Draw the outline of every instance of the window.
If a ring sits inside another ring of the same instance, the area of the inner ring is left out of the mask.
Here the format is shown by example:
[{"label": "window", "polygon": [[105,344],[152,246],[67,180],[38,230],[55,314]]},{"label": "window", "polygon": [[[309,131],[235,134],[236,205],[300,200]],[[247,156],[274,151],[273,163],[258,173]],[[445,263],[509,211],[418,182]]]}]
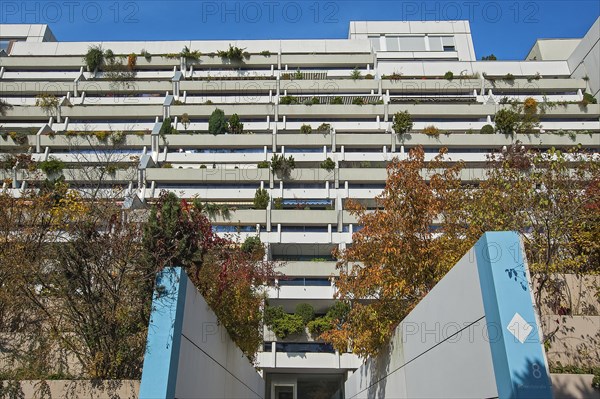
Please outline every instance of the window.
[{"label": "window", "polygon": [[409,36],[405,37],[399,37],[400,47],[400,51],[426,51],[424,36]]},{"label": "window", "polygon": [[385,39],[386,43],[386,50],[389,51],[399,51],[399,48],[398,37],[395,36],[387,37],[387,35]]},{"label": "window", "polygon": [[369,40],[371,44],[372,49],[376,52],[381,50],[380,41],[380,36],[369,36]]},{"label": "window", "polygon": [[442,37],[443,51],[455,51],[454,37],[450,36],[444,36]]},{"label": "window", "polygon": [[429,43],[430,51],[456,51],[455,44],[453,36],[429,36]]}]

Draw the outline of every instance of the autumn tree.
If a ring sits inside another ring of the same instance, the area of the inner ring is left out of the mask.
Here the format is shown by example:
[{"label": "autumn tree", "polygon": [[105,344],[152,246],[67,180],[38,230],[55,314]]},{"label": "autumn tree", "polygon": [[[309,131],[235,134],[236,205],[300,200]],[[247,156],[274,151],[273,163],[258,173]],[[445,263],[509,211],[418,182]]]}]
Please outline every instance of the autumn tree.
[{"label": "autumn tree", "polygon": [[388,177],[385,189],[376,199],[377,209],[371,213],[355,203],[351,205],[351,211],[358,216],[363,229],[354,234],[352,246],[338,255],[340,275],[337,285],[340,299],[352,301],[352,308],[346,321],[336,328],[321,335],[342,351],[351,343],[354,352],[362,356],[375,355],[399,323],[476,241],[485,231],[510,230],[519,232],[523,240],[530,270],[533,276],[536,305],[541,310],[544,288],[559,274],[596,274],[600,272],[600,193],[600,162],[578,148],[563,152],[553,149],[545,153],[529,152],[517,142],[502,153],[490,157],[484,178],[478,184],[466,185],[459,179],[463,164],[446,162],[444,151],[431,162],[425,163],[422,149],[412,150],[407,159],[402,161],[394,160],[388,167]]},{"label": "autumn tree", "polygon": [[[58,372],[94,378],[139,378],[144,351],[154,274],[154,269],[141,261],[141,226],[132,213],[126,212],[114,201],[91,203],[59,181],[50,189],[30,191],[17,198],[2,193],[2,216],[0,252],[0,275],[8,275],[8,280],[1,281],[2,301],[9,311],[3,313],[5,331],[23,339],[14,341],[12,373],[17,377],[41,377]],[[77,367],[69,367],[68,363],[77,363]],[[35,356],[30,355],[33,348]]]},{"label": "autumn tree", "polygon": [[175,194],[163,192],[151,212],[145,231],[143,240],[148,263],[153,264],[159,270],[165,267],[183,267],[192,281],[202,294],[232,338],[244,353],[252,360],[262,341],[262,317],[261,306],[265,298],[263,284],[275,277],[273,262],[263,261],[264,249],[258,239],[258,245],[242,246],[232,240],[220,237],[213,232],[211,224],[205,212],[206,206],[196,200],[190,202],[178,198]]},{"label": "autumn tree", "polygon": [[[352,308],[345,322],[337,328],[323,334],[323,338],[333,343],[342,352],[351,344],[354,352],[364,357],[376,355],[398,324],[435,285],[465,252],[469,248],[470,240],[465,237],[465,216],[461,209],[466,197],[466,192],[460,189],[461,183],[460,178],[461,163],[446,167],[443,153],[429,163],[425,163],[423,150],[419,148],[411,151],[406,160],[395,160],[387,166],[388,176],[385,188],[376,198],[377,210],[370,212],[355,202],[349,207],[364,228],[353,235],[353,246],[338,254],[340,275],[337,285],[339,298],[345,301],[352,301]],[[438,223],[439,228],[431,229]]]},{"label": "autumn tree", "polygon": [[539,309],[542,304],[542,291],[556,273],[587,274],[596,274],[600,272],[599,256],[600,252],[600,195],[598,189],[600,178],[600,162],[577,147],[564,152],[554,149],[540,153],[527,151],[518,143],[507,148],[505,152],[490,159],[488,172],[469,204],[470,225],[478,229],[477,234],[492,230],[517,230],[523,239],[529,268],[536,282],[535,299]]}]

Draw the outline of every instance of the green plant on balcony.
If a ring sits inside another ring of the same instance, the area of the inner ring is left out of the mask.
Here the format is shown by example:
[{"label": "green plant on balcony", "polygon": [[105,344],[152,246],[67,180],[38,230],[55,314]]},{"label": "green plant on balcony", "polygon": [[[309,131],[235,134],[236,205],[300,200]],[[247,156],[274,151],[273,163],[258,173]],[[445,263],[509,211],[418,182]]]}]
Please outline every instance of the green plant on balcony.
[{"label": "green plant on balcony", "polygon": [[408,111],[400,111],[395,114],[393,120],[392,128],[396,134],[400,135],[408,133],[413,127],[412,117]]},{"label": "green plant on balcony", "polygon": [[436,126],[432,125],[428,126],[423,129],[423,133],[431,137],[439,137],[440,133],[440,131]]},{"label": "green plant on balcony", "polygon": [[402,74],[402,73],[395,72],[390,75],[382,75],[382,79],[387,79],[393,82],[401,80],[403,75]]},{"label": "green plant on balcony", "polygon": [[200,169],[207,169],[207,166],[205,164],[201,164],[199,168]]},{"label": "green plant on balcony", "polygon": [[283,199],[280,197],[278,197],[273,200],[273,208],[277,210],[282,210],[283,208]]},{"label": "green plant on balcony", "polygon": [[594,96],[589,93],[583,93],[583,97],[579,104],[584,107],[587,107],[587,105],[592,104],[597,104],[597,100]]},{"label": "green plant on balcony", "polygon": [[489,124],[485,124],[480,130],[480,133],[483,134],[494,134],[495,131],[493,126]]},{"label": "green plant on balcony", "polygon": [[92,134],[99,142],[106,143],[108,139],[111,135],[111,132],[109,131],[94,131]]},{"label": "green plant on balcony", "polygon": [[257,164],[257,167],[261,169],[265,168],[269,168],[270,166],[270,165],[269,161],[262,161]]},{"label": "green plant on balcony", "polygon": [[51,157],[48,160],[38,163],[38,168],[44,172],[48,176],[55,176],[61,174],[65,167],[65,163],[58,159]]},{"label": "green plant on balcony", "polygon": [[110,136],[110,140],[112,144],[112,145],[117,146],[124,144],[126,140],[126,133],[122,131],[114,131]]},{"label": "green plant on balcony", "polygon": [[312,98],[308,98],[302,103],[305,105],[309,106],[313,105],[320,104],[320,101],[318,97],[314,96]]},{"label": "green plant on balcony", "polygon": [[179,54],[180,57],[187,60],[192,61],[198,61],[201,55],[201,52],[197,50],[191,51],[186,45]]},{"label": "green plant on balcony", "polygon": [[484,56],[480,59],[483,61],[496,61],[497,59],[497,57],[493,54],[491,54],[487,56]]},{"label": "green plant on balcony", "polygon": [[59,105],[59,100],[56,96],[49,94],[40,94],[36,96],[36,100],[35,105],[41,108],[47,115],[51,115],[55,114],[58,109]]},{"label": "green plant on balcony", "polygon": [[509,83],[513,83],[515,79],[514,75],[510,73],[507,73],[503,78],[503,80]]},{"label": "green plant on balcony", "polygon": [[264,50],[260,52],[260,56],[261,55],[265,57],[270,57],[272,55],[270,51],[266,50]]},{"label": "green plant on balcony", "polygon": [[0,116],[6,116],[8,110],[9,110],[13,109],[13,106],[5,101],[1,99],[0,100]]},{"label": "green plant on balcony", "polygon": [[357,97],[353,99],[352,103],[353,105],[357,105],[361,106],[365,104],[365,100],[361,97]]},{"label": "green plant on balcony", "polygon": [[217,108],[214,110],[209,118],[208,129],[209,133],[214,135],[218,135],[227,133],[228,129],[228,122],[223,110]]},{"label": "green plant on balcony", "polygon": [[338,96],[335,97],[333,97],[332,101],[331,99],[331,104],[340,105],[344,105],[342,97]]},{"label": "green plant on balcony", "polygon": [[300,127],[300,133],[306,134],[310,134],[312,131],[312,127],[310,125],[304,124]]},{"label": "green plant on balcony", "polygon": [[358,68],[354,68],[350,75],[353,80],[361,79],[361,72]]},{"label": "green plant on balcony", "polygon": [[168,162],[164,162],[161,164],[161,168],[170,169],[174,168],[172,167],[174,166],[170,163]]},{"label": "green plant on balcony", "polygon": [[266,189],[264,189],[258,188],[255,193],[253,204],[255,209],[267,209],[267,207],[269,203],[270,197]]},{"label": "green plant on balcony", "polygon": [[185,131],[188,128],[191,122],[188,114],[187,113],[183,113],[183,114],[181,117],[181,122],[184,127]]},{"label": "green plant on balcony", "polygon": [[171,118],[168,117],[163,120],[159,133],[160,137],[164,138],[165,140],[166,135],[172,134],[173,130],[174,130],[172,124]]},{"label": "green plant on balcony", "polygon": [[333,161],[329,156],[327,159],[320,164],[321,168],[326,170],[329,172],[333,171],[335,168],[335,161]]},{"label": "green plant on balcony", "polygon": [[147,50],[143,49],[140,52],[140,56],[144,57],[147,62],[150,62],[152,57],[152,56]]},{"label": "green plant on balcony", "polygon": [[207,105],[213,105],[213,102],[211,100],[207,100],[202,104]]},{"label": "green plant on balcony", "polygon": [[374,78],[375,77],[371,74],[366,74],[364,78],[368,80],[373,80]]},{"label": "green plant on balcony", "polygon": [[[22,145],[23,145],[27,144],[28,140],[27,139],[27,134],[23,132],[19,131],[18,132],[14,131],[7,132],[7,136],[11,138],[15,144]],[[5,137],[4,134],[3,137]]]},{"label": "green plant on balcony", "polygon": [[453,72],[449,71],[445,73],[444,78],[449,81],[452,81],[454,77],[454,76]]},{"label": "green plant on balcony", "polygon": [[520,119],[519,114],[513,110],[509,109],[500,109],[495,115],[494,119],[495,127],[495,131],[504,134],[512,134],[516,133]]},{"label": "green plant on balcony", "polygon": [[307,324],[308,329],[311,335],[318,337],[324,333],[340,326],[344,322],[345,322],[350,311],[350,307],[346,302],[338,301],[330,308],[329,308],[325,316],[316,318]]},{"label": "green plant on balcony", "polygon": [[113,90],[124,89],[131,89],[135,86],[132,82],[136,75],[135,68],[135,63],[137,62],[137,58],[127,57],[127,65],[122,64],[125,57],[116,57],[111,49],[107,49],[104,54],[105,61],[103,64],[104,77],[111,82],[110,85]]},{"label": "green plant on balcony", "polygon": [[119,169],[117,165],[112,163],[107,165],[106,165],[104,169],[108,175],[115,176],[116,173],[118,169]]},{"label": "green plant on balcony", "polygon": [[250,59],[250,54],[243,49],[229,44],[229,48],[225,51],[221,50],[217,51],[217,55],[223,59],[227,59],[231,62],[243,62],[244,59]]},{"label": "green plant on balcony", "polygon": [[311,305],[307,303],[301,303],[296,306],[295,310],[295,314],[301,317],[303,324],[305,325],[311,321],[315,319],[315,314],[314,307]]},{"label": "green plant on balcony", "polygon": [[173,101],[173,105],[184,105],[184,102],[180,100],[176,99],[174,100]]},{"label": "green plant on balcony", "polygon": [[298,80],[302,80],[304,78],[304,74],[301,72],[299,68],[294,72],[293,79]]},{"label": "green plant on balcony", "polygon": [[266,306],[264,314],[264,324],[271,329],[279,339],[283,339],[290,335],[299,334],[303,332],[305,325],[302,319],[299,315],[289,314],[284,311],[282,306],[271,307],[273,306]]},{"label": "green plant on balcony", "polygon": [[527,78],[527,80],[530,84],[533,80],[540,80],[541,78],[541,74],[538,72],[536,72],[536,74]]},{"label": "green plant on balcony", "polygon": [[317,129],[318,132],[325,134],[329,134],[332,132],[332,128],[330,124],[328,123],[322,123]]},{"label": "green plant on balcony", "polygon": [[262,260],[262,255],[264,255],[264,247],[261,241],[259,236],[249,236],[244,241],[241,246],[241,250],[246,253],[256,256],[257,254]]},{"label": "green plant on balcony", "polygon": [[92,72],[98,69],[103,65],[104,59],[104,52],[100,46],[90,46],[87,52],[83,59],[89,72]]},{"label": "green plant on balcony", "polygon": [[287,159],[282,155],[274,154],[271,160],[271,168],[274,173],[280,178],[289,178],[290,174],[295,168],[295,159],[290,155]]},{"label": "green plant on balcony", "polygon": [[279,103],[283,105],[293,105],[298,104],[298,99],[297,97],[286,95],[288,96],[281,97]]},{"label": "green plant on balcony", "polygon": [[235,113],[229,118],[228,123],[228,131],[233,134],[242,134],[244,130],[244,125],[240,120],[239,116]]}]

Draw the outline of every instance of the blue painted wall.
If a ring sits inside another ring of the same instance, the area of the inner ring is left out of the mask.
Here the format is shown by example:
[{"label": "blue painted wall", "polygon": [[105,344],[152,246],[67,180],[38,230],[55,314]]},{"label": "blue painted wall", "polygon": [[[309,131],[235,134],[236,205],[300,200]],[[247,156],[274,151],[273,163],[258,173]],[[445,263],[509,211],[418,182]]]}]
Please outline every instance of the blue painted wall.
[{"label": "blue painted wall", "polygon": [[152,304],[152,310],[149,325],[146,352],[144,359],[139,399],[163,398],[170,399],[175,397],[175,392],[181,341],[181,334],[186,294],[187,276],[180,268],[167,268],[158,274]]},{"label": "blue painted wall", "polygon": [[488,232],[478,241],[475,247],[488,334],[499,398],[552,398],[551,386],[542,345],[539,338],[539,331],[528,281],[526,262],[518,234],[514,232]]}]

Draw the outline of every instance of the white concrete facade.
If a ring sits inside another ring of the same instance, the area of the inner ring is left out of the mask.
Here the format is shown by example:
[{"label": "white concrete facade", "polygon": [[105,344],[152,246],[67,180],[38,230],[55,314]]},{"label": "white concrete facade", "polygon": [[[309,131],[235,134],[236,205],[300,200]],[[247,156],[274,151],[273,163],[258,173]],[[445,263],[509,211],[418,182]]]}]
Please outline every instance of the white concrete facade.
[{"label": "white concrete facade", "polygon": [[[600,152],[600,105],[579,106],[584,90],[598,95],[598,83],[592,79],[593,67],[598,72],[598,21],[569,58],[556,60],[477,62],[468,21],[428,22],[388,22],[352,21],[348,39],[223,41],[89,42],[57,42],[46,26],[1,25],[0,39],[22,38],[11,45],[9,54],[0,58],[0,99],[13,106],[0,119],[0,154],[31,153],[34,160],[61,159],[67,164],[65,179],[75,187],[86,183],[85,167],[110,160],[121,167],[134,157],[140,160],[139,166],[116,171],[108,181],[146,202],[152,202],[162,190],[230,205],[231,217],[214,221],[218,234],[233,234],[240,240],[259,234],[270,259],[288,261],[282,270],[297,284],[272,288],[272,303],[292,312],[296,303],[309,302],[321,313],[333,303],[336,269],[330,251],[350,245],[358,221],[344,209],[346,199],[355,198],[369,205],[386,184],[385,164],[395,157],[405,158],[409,150],[421,144],[430,160],[441,147],[448,147],[452,158],[466,161],[465,180],[481,179],[487,155],[520,140],[525,146],[543,149],[580,144],[596,153]],[[343,374],[358,367],[357,357],[349,353],[306,353],[302,356],[276,351],[276,341],[267,341],[258,365],[272,374],[310,369]],[[504,99],[523,101],[529,97],[550,105],[542,116],[540,135],[480,135],[482,126],[492,124],[495,113],[506,106]],[[82,58],[93,44],[120,55],[137,54],[136,73],[127,87],[120,86],[103,71],[88,71]],[[238,114],[248,134],[206,135],[209,116],[218,107],[228,116]],[[18,193],[23,189],[45,179],[43,175],[16,168],[0,171],[3,189]],[[100,159],[89,152],[107,146],[91,135],[75,136],[80,132],[129,132],[111,157]],[[276,154],[295,157],[296,168],[287,180],[258,165]],[[413,132],[400,139],[391,129],[394,113],[408,109],[414,120]],[[213,54],[231,45],[249,52],[243,63],[232,63]],[[48,111],[35,105],[38,94],[52,94],[60,101],[56,109]],[[271,197],[267,209],[253,209],[252,201],[258,188],[265,188]],[[203,53],[196,61],[164,56],[181,51],[184,46]],[[159,138],[159,133],[164,118],[170,117],[180,134]],[[434,125],[445,133],[435,138],[423,134],[424,128]],[[326,171],[320,164],[330,158],[336,167]],[[185,113],[191,119],[188,125],[181,121]],[[147,58],[140,54],[143,48],[152,56]],[[313,133],[302,133],[308,124]],[[443,77],[452,71],[452,81]]]}]

